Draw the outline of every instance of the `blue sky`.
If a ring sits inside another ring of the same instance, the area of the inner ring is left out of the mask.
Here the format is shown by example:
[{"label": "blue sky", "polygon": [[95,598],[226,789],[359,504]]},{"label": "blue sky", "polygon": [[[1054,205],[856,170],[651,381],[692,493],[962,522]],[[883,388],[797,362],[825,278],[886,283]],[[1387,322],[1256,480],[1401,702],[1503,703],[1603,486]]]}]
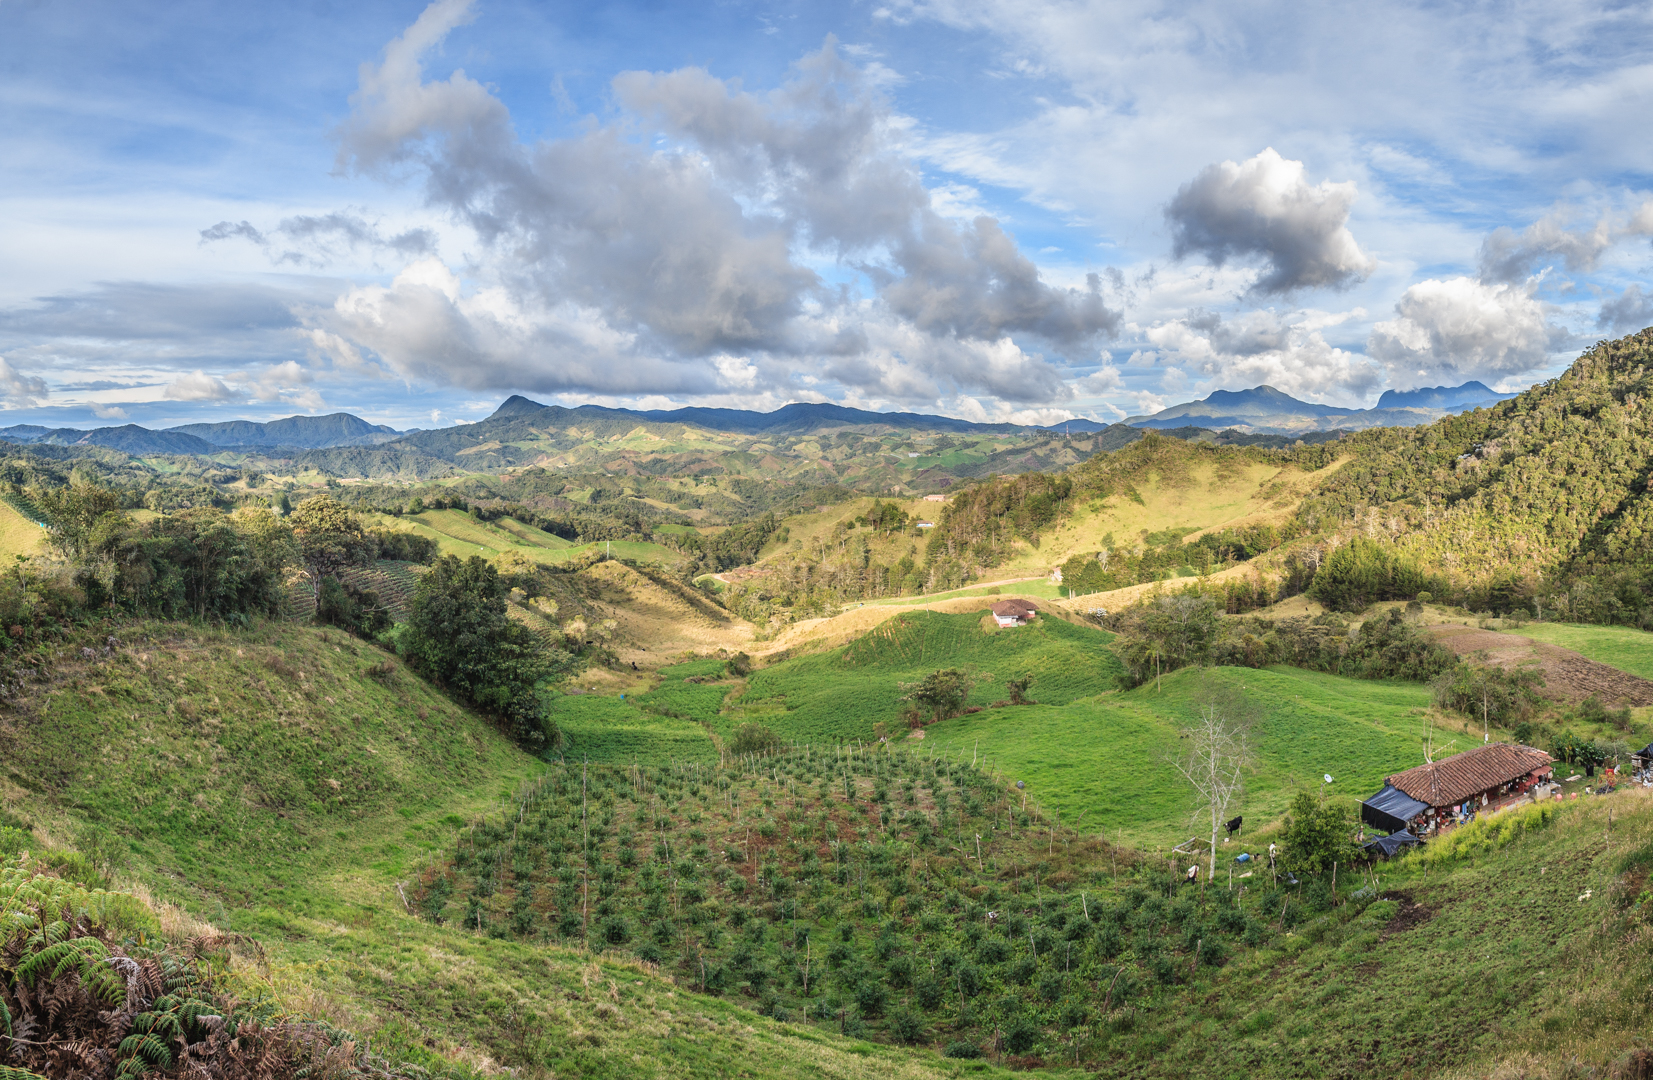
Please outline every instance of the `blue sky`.
[{"label": "blue sky", "polygon": [[1382,390],[1479,380],[1509,390],[1552,375],[1589,342],[1653,324],[1653,144],[1641,136],[1653,111],[1653,19],[1644,5],[1537,3],[1521,5],[1025,2],[533,4],[508,0],[147,5],[0,1],[0,424],[164,424],[345,409],[401,428],[478,420],[512,391],[559,403],[773,407],[798,399],[1015,420],[1112,419],[1259,382],[1336,405],[1370,405]]}]

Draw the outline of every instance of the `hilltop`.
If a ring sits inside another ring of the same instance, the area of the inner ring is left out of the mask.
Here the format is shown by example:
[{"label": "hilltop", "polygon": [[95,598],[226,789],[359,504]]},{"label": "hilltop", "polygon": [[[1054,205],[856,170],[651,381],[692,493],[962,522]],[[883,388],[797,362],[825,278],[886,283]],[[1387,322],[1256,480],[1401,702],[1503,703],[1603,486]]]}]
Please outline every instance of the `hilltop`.
[{"label": "hilltop", "polygon": [[1418,428],[1362,432],[1339,443],[1353,456],[1350,464],[1320,486],[1297,510],[1297,519],[1306,533],[1348,533],[1377,520],[1383,538],[1478,594],[1476,603],[1500,612],[1537,603],[1574,621],[1642,621],[1651,604],[1647,577],[1653,565],[1653,499],[1646,482],[1653,436],[1646,400],[1653,383],[1653,332],[1653,328],[1617,341],[1602,342],[1583,354],[1563,375],[1494,406]]}]

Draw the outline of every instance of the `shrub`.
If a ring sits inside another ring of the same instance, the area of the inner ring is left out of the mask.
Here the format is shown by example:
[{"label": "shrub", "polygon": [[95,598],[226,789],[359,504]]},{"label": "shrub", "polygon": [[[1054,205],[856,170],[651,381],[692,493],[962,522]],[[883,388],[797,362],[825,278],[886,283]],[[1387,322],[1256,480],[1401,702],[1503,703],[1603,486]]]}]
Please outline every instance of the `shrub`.
[{"label": "shrub", "polygon": [[900,1008],[893,1011],[889,1019],[889,1027],[891,1034],[901,1041],[907,1043],[916,1043],[924,1037],[925,1025],[921,1015],[907,1008]]},{"label": "shrub", "polygon": [[980,1058],[982,1054],[980,1047],[967,1041],[955,1041],[948,1044],[943,1052],[943,1057],[958,1059],[973,1059]]},{"label": "shrub", "polygon": [[1042,1033],[1037,1024],[1024,1016],[1012,1022],[1004,1031],[1004,1046],[1009,1053],[1017,1055],[1026,1054],[1038,1044]]},{"label": "shrub", "polygon": [[1060,972],[1051,972],[1039,978],[1037,988],[1038,995],[1047,1002],[1053,1004],[1060,999],[1065,988],[1065,978]]},{"label": "shrub", "polygon": [[1507,725],[1527,718],[1540,701],[1536,688],[1545,685],[1544,674],[1533,668],[1506,669],[1462,663],[1437,677],[1432,684],[1436,705],[1490,724]]},{"label": "shrub", "polygon": [[745,755],[749,754],[764,755],[778,752],[782,747],[782,741],[779,735],[767,726],[754,722],[748,722],[738,728],[730,744],[730,751],[737,755]]},{"label": "shrub", "polygon": [[875,979],[864,979],[857,983],[854,989],[854,995],[857,1006],[864,1015],[876,1016],[882,1013],[888,999],[888,991],[882,982]]},{"label": "shrub", "polygon": [[1334,862],[1347,866],[1358,853],[1350,837],[1352,823],[1348,809],[1339,801],[1325,802],[1304,791],[1295,797],[1291,805],[1282,839],[1288,866],[1295,872],[1316,873],[1329,870]]}]

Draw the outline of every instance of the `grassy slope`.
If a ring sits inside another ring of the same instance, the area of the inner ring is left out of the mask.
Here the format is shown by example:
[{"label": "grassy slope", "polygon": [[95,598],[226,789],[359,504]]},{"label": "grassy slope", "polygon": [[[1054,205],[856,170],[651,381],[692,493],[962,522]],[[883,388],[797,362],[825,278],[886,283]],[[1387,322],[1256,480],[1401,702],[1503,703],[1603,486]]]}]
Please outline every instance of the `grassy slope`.
[{"label": "grassy slope", "polygon": [[608,545],[598,542],[576,546],[568,541],[508,518],[495,522],[482,522],[459,510],[436,510],[398,517],[386,515],[368,515],[371,524],[389,529],[412,532],[436,541],[443,555],[494,557],[510,550],[539,562],[560,563],[594,551],[611,550],[614,557],[671,564],[681,557],[675,552],[658,544],[620,541]]},{"label": "grassy slope", "polygon": [[[940,667],[967,667],[996,676],[970,699],[982,705],[1004,698],[1005,679],[1030,672],[1035,706],[984,710],[925,728],[923,751],[965,760],[982,758],[1009,780],[1026,782],[1029,796],[1070,822],[1085,814],[1085,827],[1156,843],[1186,839],[1189,796],[1165,760],[1177,751],[1178,733],[1213,690],[1245,703],[1258,722],[1257,762],[1242,809],[1255,821],[1276,818],[1298,789],[1315,787],[1328,772],[1340,791],[1362,797],[1381,787],[1383,777],[1419,762],[1430,691],[1421,685],[1357,680],[1286,667],[1176,672],[1162,682],[1122,694],[1111,689],[1119,666],[1104,632],[1047,619],[1033,626],[989,634],[979,615],[916,612],[891,620],[848,646],[775,664],[754,674],[727,714],[695,716],[722,732],[745,717],[761,721],[792,741],[822,744],[872,738],[875,725],[883,721],[898,735],[901,687]],[[1468,735],[1437,729],[1436,748],[1465,749]]]},{"label": "grassy slope", "polygon": [[606,764],[642,764],[703,763],[719,761],[719,746],[712,733],[727,725],[720,715],[727,696],[744,684],[726,676],[724,659],[705,658],[660,667],[658,684],[640,693],[600,695],[569,694],[555,700],[555,716],[565,736],[564,761]]},{"label": "grassy slope", "polygon": [[[1197,464],[1173,477],[1156,468],[1134,486],[1142,501],[1116,494],[1098,504],[1077,507],[1061,525],[1042,536],[1038,549],[1018,544],[1018,554],[998,570],[1002,573],[1047,569],[1061,564],[1074,554],[1093,553],[1103,547],[1106,535],[1113,534],[1115,546],[1132,545],[1144,534],[1171,528],[1191,529],[1190,539],[1210,530],[1233,526],[1282,522],[1293,513],[1304,492],[1338,468],[1336,464],[1314,474],[1270,464],[1237,461],[1224,466]],[[1177,462],[1193,453],[1185,447],[1176,446]]]},{"label": "grassy slope", "polygon": [[[1644,861],[1653,861],[1653,801],[1641,794],[1569,805],[1555,823],[1467,861],[1430,864],[1414,859],[1379,866],[1380,896],[1394,898],[1347,922],[1337,916],[1305,926],[1268,947],[1237,958],[1182,1008],[1146,1014],[1112,1043],[1119,1055],[1113,1076],[1313,1076],[1330,1078],[1415,1075],[1540,1078],[1578,1075],[1577,1064],[1620,1060],[1633,1041],[1644,1044],[1650,968],[1646,951],[1631,944],[1650,930],[1647,898],[1626,922],[1614,909],[1636,899],[1615,891],[1627,851],[1640,849]],[[1423,908],[1418,922],[1397,917],[1407,897]],[[1614,844],[1604,844],[1609,807],[1614,811]]]},{"label": "grassy slope", "polygon": [[1212,687],[1236,696],[1250,706],[1257,718],[1256,764],[1238,812],[1258,823],[1279,817],[1296,791],[1318,787],[1322,774],[1332,774],[1336,791],[1362,799],[1382,786],[1382,777],[1421,762],[1422,715],[1429,703],[1429,691],[1422,685],[1355,680],[1287,667],[1259,670],[1232,668],[1172,673],[1157,692],[1151,684],[1128,693],[1111,693],[1056,706],[993,710],[950,720],[928,729],[925,743],[957,758],[979,754],[1008,779],[1025,781],[1029,796],[1071,823],[1084,814],[1082,828],[1168,847],[1200,831],[1188,826],[1193,797],[1169,767],[1168,757],[1178,753],[1178,730],[1189,723]]},{"label": "grassy slope", "polygon": [[0,502],[0,559],[18,555],[33,555],[41,551],[45,545],[46,530],[4,502]]},{"label": "grassy slope", "polygon": [[517,751],[491,728],[400,669],[384,680],[363,673],[382,653],[324,630],[268,625],[242,634],[153,625],[120,628],[121,648],[87,662],[59,658],[48,684],[32,684],[0,716],[0,802],[51,838],[66,838],[88,823],[115,831],[131,848],[131,873],[160,896],[178,899],[220,929],[254,934],[265,944],[270,964],[241,974],[291,1012],[330,1019],[371,1037],[375,1051],[446,1067],[549,1069],[554,1075],[633,1077],[949,1076],[961,1070],[932,1058],[784,1027],[732,1004],[684,993],[637,966],[572,950],[501,941],[427,924],[402,911],[397,889],[416,863],[451,845],[461,825],[508,802],[510,793],[545,767]]},{"label": "grassy slope", "polygon": [[1005,682],[1021,675],[1032,675],[1034,696],[1058,703],[1098,693],[1110,685],[1121,665],[1107,646],[1112,634],[1046,617],[1028,626],[1001,631],[984,629],[985,615],[914,612],[896,616],[848,646],[783,662],[753,674],[736,712],[759,718],[789,740],[822,744],[872,739],[876,723],[897,724],[903,682],[915,682],[938,668],[957,667],[992,676],[972,694],[972,701],[983,705],[1006,697]]},{"label": "grassy slope", "polygon": [[1591,659],[1642,677],[1653,679],[1653,633],[1627,627],[1546,623],[1530,623],[1518,628],[1504,628],[1506,632],[1571,649]]},{"label": "grassy slope", "polygon": [[[189,896],[224,905],[304,903],[315,876],[353,869],[365,859],[392,873],[422,827],[464,807],[453,803],[492,799],[538,769],[489,726],[461,710],[397,664],[387,677],[364,673],[386,654],[337,633],[270,623],[247,635],[196,631],[167,624],[146,624],[117,630],[122,647],[92,660],[59,661],[53,684],[31,684],[5,715],[0,741],[6,781],[64,813],[120,831],[141,863],[189,882]],[[356,838],[367,831],[382,840],[365,848]]]}]

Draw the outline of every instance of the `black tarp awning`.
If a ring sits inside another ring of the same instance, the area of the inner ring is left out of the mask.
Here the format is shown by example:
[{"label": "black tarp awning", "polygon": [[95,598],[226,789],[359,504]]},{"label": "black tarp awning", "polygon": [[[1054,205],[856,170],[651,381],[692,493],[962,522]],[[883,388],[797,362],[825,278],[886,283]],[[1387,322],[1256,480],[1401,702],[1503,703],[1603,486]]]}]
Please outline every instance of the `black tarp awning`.
[{"label": "black tarp awning", "polygon": [[1406,828],[1411,821],[1428,809],[1427,804],[1417,801],[1395,787],[1386,785],[1383,789],[1362,804],[1362,821],[1386,832],[1392,832]]},{"label": "black tarp awning", "polygon": [[1653,761],[1653,743],[1650,744],[1634,755]]},{"label": "black tarp awning", "polygon": [[1388,858],[1409,847],[1420,843],[1418,838],[1405,831],[1399,831],[1390,835],[1377,838],[1362,845],[1364,850]]}]

